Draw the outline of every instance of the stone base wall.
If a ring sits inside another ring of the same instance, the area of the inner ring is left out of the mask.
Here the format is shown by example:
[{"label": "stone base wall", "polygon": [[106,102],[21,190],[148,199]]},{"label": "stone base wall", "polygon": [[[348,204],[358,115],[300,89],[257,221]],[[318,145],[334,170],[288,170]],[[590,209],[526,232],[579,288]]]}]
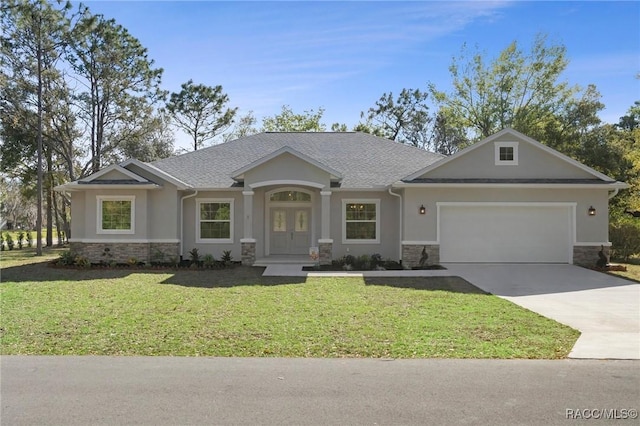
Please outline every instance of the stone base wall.
[{"label": "stone base wall", "polygon": [[440,260],[439,245],[426,245],[402,245],[402,259],[403,265],[410,268],[420,266],[420,261],[423,255],[423,250],[429,255],[425,265],[430,265],[439,264]]},{"label": "stone base wall", "polygon": [[256,258],[256,242],[241,242],[241,257],[242,265],[248,266],[252,266],[255,262]]},{"label": "stone base wall", "polygon": [[333,259],[332,254],[332,243],[319,243],[319,261],[320,265],[329,265],[331,264]]},{"label": "stone base wall", "polygon": [[170,262],[172,258],[179,259],[180,254],[179,253],[180,247],[179,243],[149,243],[149,257],[151,262]]},{"label": "stone base wall", "polygon": [[[601,244],[596,246],[573,246],[573,263],[576,265],[588,267],[595,267],[599,259],[599,253],[602,248]],[[608,261],[610,258],[610,246],[604,246],[604,254]]]},{"label": "stone base wall", "polygon": [[[107,262],[126,263],[134,257],[137,261],[147,263],[153,260],[168,262],[171,257],[177,257],[179,250],[179,243],[96,243],[70,242],[70,250],[89,259],[91,263]],[[159,249],[164,255],[164,259],[154,259]]]}]

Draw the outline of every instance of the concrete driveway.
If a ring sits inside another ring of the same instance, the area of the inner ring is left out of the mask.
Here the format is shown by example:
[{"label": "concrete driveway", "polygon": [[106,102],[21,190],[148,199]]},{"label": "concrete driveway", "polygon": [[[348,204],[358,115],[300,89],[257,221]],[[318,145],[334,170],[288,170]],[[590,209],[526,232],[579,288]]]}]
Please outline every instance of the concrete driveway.
[{"label": "concrete driveway", "polygon": [[460,276],[481,289],[508,300],[518,305],[581,331],[581,335],[568,357],[572,358],[616,359],[640,359],[640,284],[572,265],[540,264],[446,264],[449,274]]}]

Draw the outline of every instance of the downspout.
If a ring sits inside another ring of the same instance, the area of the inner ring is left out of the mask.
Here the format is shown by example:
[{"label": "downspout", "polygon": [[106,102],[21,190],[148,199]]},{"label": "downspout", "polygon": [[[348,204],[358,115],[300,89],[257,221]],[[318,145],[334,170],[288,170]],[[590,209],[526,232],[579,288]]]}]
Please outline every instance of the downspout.
[{"label": "downspout", "polygon": [[183,242],[184,226],[185,226],[183,218],[184,204],[184,200],[195,196],[198,194],[198,190],[194,190],[196,191],[192,194],[184,196],[181,199],[180,212],[180,235],[179,250],[180,260],[184,259],[183,258],[183,247],[184,243]]},{"label": "downspout", "polygon": [[392,192],[392,188],[393,187],[389,186],[388,191],[390,195],[394,196],[399,198],[399,235],[399,262],[402,262],[402,251],[403,229],[403,214],[402,195]]},{"label": "downspout", "polygon": [[618,194],[619,190],[619,188],[615,188],[611,194],[609,195],[608,199],[610,200]]}]

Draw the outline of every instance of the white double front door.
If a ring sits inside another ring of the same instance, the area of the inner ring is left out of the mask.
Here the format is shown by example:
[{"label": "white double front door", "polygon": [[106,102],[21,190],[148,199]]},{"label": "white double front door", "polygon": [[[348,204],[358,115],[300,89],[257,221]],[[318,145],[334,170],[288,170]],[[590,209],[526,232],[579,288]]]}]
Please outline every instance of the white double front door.
[{"label": "white double front door", "polygon": [[270,212],[270,253],[275,255],[280,254],[308,254],[311,241],[310,240],[311,234],[310,229],[311,209],[306,207],[271,207]]}]

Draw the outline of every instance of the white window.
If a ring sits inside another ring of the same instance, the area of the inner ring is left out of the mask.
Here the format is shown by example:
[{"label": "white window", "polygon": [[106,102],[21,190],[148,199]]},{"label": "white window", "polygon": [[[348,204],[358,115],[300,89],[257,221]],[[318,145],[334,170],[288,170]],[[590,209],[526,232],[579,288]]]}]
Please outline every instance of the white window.
[{"label": "white window", "polygon": [[495,142],[495,165],[518,165],[518,142]]},{"label": "white window", "polygon": [[97,234],[135,234],[135,196],[97,196]]},{"label": "white window", "polygon": [[343,219],[343,243],[379,243],[380,239],[380,199],[347,199],[342,201]]},{"label": "white window", "polygon": [[234,203],[234,199],[196,199],[196,243],[233,243],[233,218],[234,214],[233,209]]}]

